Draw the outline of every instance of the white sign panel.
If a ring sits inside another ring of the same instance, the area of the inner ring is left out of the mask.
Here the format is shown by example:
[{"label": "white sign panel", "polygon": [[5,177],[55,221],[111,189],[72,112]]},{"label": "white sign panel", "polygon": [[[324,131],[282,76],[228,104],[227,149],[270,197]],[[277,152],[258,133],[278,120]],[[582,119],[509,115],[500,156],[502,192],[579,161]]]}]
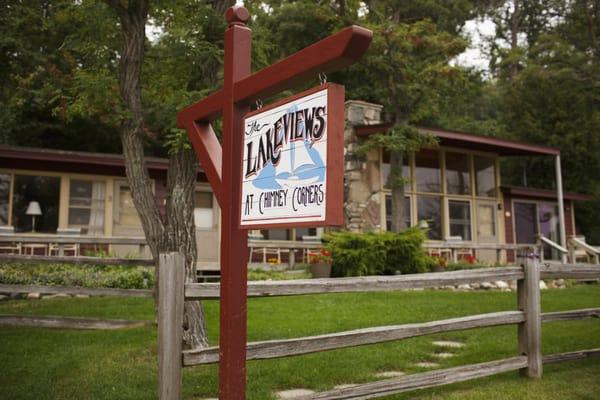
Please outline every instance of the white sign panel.
[{"label": "white sign panel", "polygon": [[328,87],[320,90],[271,108],[265,111],[261,110],[246,117],[244,123],[245,128],[242,173],[242,197],[240,226],[296,225],[300,223],[326,221],[328,144]]}]

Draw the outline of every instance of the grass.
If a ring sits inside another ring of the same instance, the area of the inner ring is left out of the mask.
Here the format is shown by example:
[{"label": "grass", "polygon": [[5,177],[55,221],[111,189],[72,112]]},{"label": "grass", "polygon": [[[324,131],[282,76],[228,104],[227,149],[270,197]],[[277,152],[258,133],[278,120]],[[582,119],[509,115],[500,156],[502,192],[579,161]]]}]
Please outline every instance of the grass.
[{"label": "grass", "polygon": [[[154,326],[117,331],[79,331],[0,327],[0,399],[156,399],[156,336]],[[325,390],[339,384],[371,381],[375,372],[397,370],[412,373],[424,370],[414,366],[415,362],[436,360],[444,368],[514,356],[517,352],[516,327],[510,326],[440,334],[377,345],[366,346],[274,360],[248,362],[248,398],[256,400],[271,399],[273,391],[294,388]],[[425,321],[465,315],[515,309],[515,293],[496,292],[412,291],[414,292],[334,294],[277,298],[250,299],[248,303],[248,340],[287,338],[373,326]],[[388,397],[394,399],[594,399],[600,390],[600,360],[596,358],[547,366],[542,381],[528,380],[513,372],[469,382]],[[31,301],[19,300],[0,303],[0,314],[61,315],[154,320],[152,300],[106,298],[58,299]],[[545,354],[589,348],[600,347],[600,324],[598,320],[547,323],[543,325],[543,350]],[[542,308],[544,312],[600,306],[600,286],[590,285],[542,292]],[[217,396],[217,365],[188,368],[184,370],[184,398],[197,400]],[[468,344],[452,358],[435,360],[431,341],[436,339],[460,340]],[[204,303],[212,344],[218,341],[218,302],[210,301]]]}]

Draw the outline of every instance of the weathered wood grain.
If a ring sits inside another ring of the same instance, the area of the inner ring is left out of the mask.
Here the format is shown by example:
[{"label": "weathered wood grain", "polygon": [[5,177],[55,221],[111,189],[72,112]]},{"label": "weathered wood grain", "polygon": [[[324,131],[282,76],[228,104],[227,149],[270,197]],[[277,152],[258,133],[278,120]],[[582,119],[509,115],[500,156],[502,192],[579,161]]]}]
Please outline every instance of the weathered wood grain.
[{"label": "weathered wood grain", "polygon": [[539,282],[540,278],[539,261],[534,257],[529,256],[523,259],[525,278],[517,282],[517,298],[519,310],[523,311],[525,315],[525,321],[518,326],[518,331],[519,353],[528,357],[528,367],[520,372],[531,378],[541,378],[542,374],[541,345],[541,311]]},{"label": "weathered wood grain", "polygon": [[159,255],[158,309],[158,355],[159,377],[159,400],[179,400],[181,396],[182,373],[181,368],[181,357],[183,342],[183,323],[184,301],[183,292],[184,288],[185,260],[183,255],[179,253],[168,253]]},{"label": "weathered wood grain", "polygon": [[600,279],[600,265],[586,264],[543,264],[540,269],[540,274],[542,279],[557,279],[561,278],[568,279]]},{"label": "weathered wood grain", "polygon": [[106,258],[82,256],[54,256],[32,255],[20,255],[0,254],[0,262],[34,263],[63,263],[80,265],[84,264],[93,265],[121,265],[144,266],[154,266],[153,260],[149,259],[116,258]]},{"label": "weathered wood grain", "polygon": [[527,358],[522,356],[505,359],[433,371],[373,382],[358,385],[342,389],[331,390],[297,398],[296,400],[324,400],[347,399],[371,399],[398,393],[450,384],[493,375],[523,368],[527,365]]},{"label": "weathered wood grain", "polygon": [[142,289],[128,289],[106,288],[90,288],[78,287],[56,286],[28,285],[0,284],[0,293],[30,293],[53,294],[83,295],[96,296],[132,297],[153,297],[154,290]]},{"label": "weathered wood grain", "polygon": [[[430,273],[390,276],[378,276],[339,278],[310,279],[279,281],[258,281],[248,282],[248,297],[299,295],[325,293],[358,292],[390,291],[402,289],[422,288],[490,281],[523,279],[523,270],[518,267],[507,267],[505,268],[491,268],[472,270],[466,270],[438,273]],[[219,298],[220,283],[188,283],[186,287],[186,300],[209,298]]]},{"label": "weathered wood grain", "polygon": [[600,308],[589,308],[585,309],[572,310],[555,312],[542,313],[541,316],[542,322],[544,322],[574,320],[590,318],[600,318]]},{"label": "weathered wood grain", "polygon": [[544,364],[549,364],[558,362],[575,360],[587,358],[595,356],[600,356],[600,348],[594,348],[596,349],[591,349],[575,351],[571,352],[560,353],[549,355],[544,356],[543,359]]},{"label": "weathered wood grain", "polygon": [[[290,339],[253,342],[247,344],[247,360],[284,357],[350,347],[386,342],[436,333],[519,323],[524,321],[524,313],[517,311],[506,311],[427,322],[392,326],[374,327],[314,336]],[[183,352],[183,365],[188,366],[202,364],[215,363],[219,361],[219,347],[210,347],[205,349],[187,350]]]},{"label": "weathered wood grain", "polygon": [[9,326],[18,326],[35,327],[50,328],[73,329],[108,330],[139,327],[147,325],[152,321],[113,320],[107,320],[87,318],[51,316],[0,315],[0,325]]}]

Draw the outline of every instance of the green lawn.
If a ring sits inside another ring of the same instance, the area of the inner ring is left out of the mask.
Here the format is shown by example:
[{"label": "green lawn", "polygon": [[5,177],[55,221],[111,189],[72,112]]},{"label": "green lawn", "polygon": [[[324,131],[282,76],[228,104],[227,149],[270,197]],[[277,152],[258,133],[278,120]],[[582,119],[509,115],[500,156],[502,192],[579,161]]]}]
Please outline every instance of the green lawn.
[{"label": "green lawn", "polygon": [[[156,336],[154,326],[117,331],[79,331],[0,327],[0,399],[151,399],[156,397]],[[509,292],[475,292],[415,291],[411,292],[343,294],[253,299],[248,303],[250,340],[295,337],[372,326],[426,321],[465,315],[515,309],[516,295]],[[412,364],[421,361],[435,361],[432,339],[452,339],[466,342],[466,347],[457,351],[455,357],[438,361],[444,367],[487,361],[517,355],[516,327],[508,326],[434,335],[396,342],[267,361],[248,362],[248,399],[271,399],[273,391],[293,388],[330,389],[335,385],[371,381],[375,372],[398,370],[408,373],[423,371]],[[600,391],[600,358],[546,366],[543,380],[535,381],[519,377],[517,372],[423,391],[388,397],[395,399],[597,399]],[[0,303],[0,314],[60,315],[153,320],[153,303],[147,299],[91,298],[87,299],[58,299],[31,301],[9,301]],[[556,322],[543,325],[543,350],[544,354],[600,347],[600,321],[596,320]],[[553,311],[600,306],[600,285],[590,285],[542,292],[542,311]],[[198,399],[217,396],[217,366],[211,365],[184,369],[184,399]],[[212,344],[218,341],[218,303],[210,300],[205,305]]]}]

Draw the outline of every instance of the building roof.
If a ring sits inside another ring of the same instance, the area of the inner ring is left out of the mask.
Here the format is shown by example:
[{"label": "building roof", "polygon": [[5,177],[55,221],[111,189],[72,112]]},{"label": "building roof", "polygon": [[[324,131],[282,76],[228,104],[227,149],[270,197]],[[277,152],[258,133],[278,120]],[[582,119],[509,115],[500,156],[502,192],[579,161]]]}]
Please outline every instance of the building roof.
[{"label": "building roof", "polygon": [[[549,155],[559,155],[561,151],[557,148],[540,145],[531,144],[518,141],[461,132],[421,127],[417,127],[420,131],[431,134],[439,139],[441,145],[451,147],[455,147],[496,153],[505,156]],[[394,125],[391,123],[385,123],[381,124],[354,126],[355,133],[359,137],[365,137],[373,134],[386,132]]]},{"label": "building roof", "polygon": [[[502,186],[501,189],[503,193],[512,197],[520,197],[548,199],[557,199],[557,192],[554,190],[532,188],[526,187],[506,186]],[[592,199],[591,195],[584,194],[572,192],[567,192],[562,195],[565,200],[580,201],[588,201]]]},{"label": "building roof", "polygon": [[[53,161],[64,163],[93,164],[98,165],[124,167],[124,159],[123,155],[117,154],[62,150],[26,147],[18,147],[14,146],[0,145],[0,158],[10,158],[22,160]],[[145,157],[146,166],[151,169],[163,170],[167,170],[169,163],[167,159],[152,157]]]}]

